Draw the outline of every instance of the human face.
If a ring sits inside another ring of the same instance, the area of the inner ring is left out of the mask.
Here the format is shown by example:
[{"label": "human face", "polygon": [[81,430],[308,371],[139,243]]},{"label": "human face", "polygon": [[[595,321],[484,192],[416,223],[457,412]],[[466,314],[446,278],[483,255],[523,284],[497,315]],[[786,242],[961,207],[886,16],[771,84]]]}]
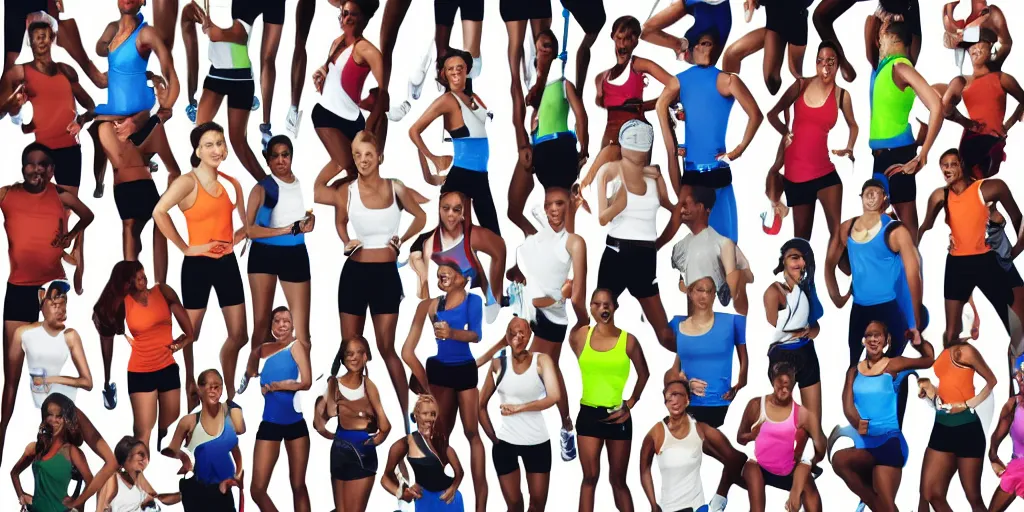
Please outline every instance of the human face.
[{"label": "human face", "polygon": [[664,395],[665,405],[671,417],[679,417],[684,414],[689,404],[689,397],[687,393],[686,388],[682,383],[674,382],[669,385],[665,390]]},{"label": "human face", "polygon": [[368,357],[367,351],[365,345],[356,339],[347,343],[344,354],[344,364],[347,370],[352,373],[361,373],[365,367]]},{"label": "human face", "polygon": [[711,55],[715,46],[713,37],[709,35],[705,34],[698,39],[697,42],[691,44],[690,52],[692,56],[694,65],[705,66],[711,66]]},{"label": "human face", "polygon": [[282,311],[275,314],[272,321],[272,333],[276,339],[285,339],[292,333],[293,329],[292,317],[290,311]]},{"label": "human face", "polygon": [[201,136],[196,153],[202,163],[215,170],[221,163],[225,161],[228,155],[228,149],[225,141],[224,134],[216,130],[209,130]]},{"label": "human face", "polygon": [[46,415],[44,419],[44,424],[55,438],[63,431],[65,420],[64,422],[63,412],[59,404],[55,403],[49,403],[46,411]]},{"label": "human face", "polygon": [[42,151],[31,151],[27,156],[26,161],[22,171],[24,183],[26,190],[33,193],[41,192],[52,176],[54,169],[54,164],[51,158]]},{"label": "human face", "polygon": [[139,270],[135,275],[132,280],[131,285],[132,289],[128,292],[137,291],[142,291],[148,289],[148,280],[144,270]]},{"label": "human face", "polygon": [[446,59],[443,66],[443,75],[451,91],[458,92],[465,90],[468,70],[467,64],[461,56],[453,56]]},{"label": "human face", "polygon": [[976,43],[969,47],[968,52],[970,56],[972,64],[977,65],[984,65],[990,61],[991,57],[992,44],[986,41],[982,41]]},{"label": "human face", "polygon": [[699,280],[691,284],[687,290],[687,294],[697,310],[708,310],[712,308],[716,294],[716,290],[713,278],[707,277]]},{"label": "human face", "polygon": [[535,42],[538,66],[542,63],[550,63],[557,55],[557,46],[555,41],[548,35],[541,35]]},{"label": "human face", "polygon": [[47,53],[51,50],[53,41],[53,31],[48,27],[44,28],[38,28],[32,31],[30,35],[31,48],[33,55],[38,57]]},{"label": "human face", "polygon": [[531,335],[531,330],[528,322],[521,318],[513,318],[508,327],[506,335],[506,341],[511,348],[514,355],[521,354],[526,351]]},{"label": "human face", "polygon": [[836,52],[831,48],[822,48],[818,53],[816,59],[816,64],[817,76],[826,84],[830,84],[834,83],[838,64],[838,58]]},{"label": "human face", "polygon": [[775,377],[772,382],[773,388],[773,395],[778,402],[785,403],[792,399],[792,391],[795,383],[792,377],[786,374],[780,374]]},{"label": "human face", "polygon": [[432,431],[438,415],[437,405],[433,402],[422,402],[414,412],[416,418],[417,428],[423,437],[429,439],[432,435]]},{"label": "human face", "polygon": [[614,321],[614,313],[616,308],[609,292],[602,291],[595,294],[592,299],[590,305],[592,317],[599,323],[611,325]]},{"label": "human face", "polygon": [[462,199],[459,194],[454,193],[450,193],[442,197],[439,206],[439,214],[440,220],[444,228],[449,231],[453,231],[457,229],[464,219]]},{"label": "human face", "polygon": [[628,62],[638,44],[638,36],[630,30],[622,28],[612,36],[616,53],[616,61],[618,65],[623,65]]},{"label": "human face", "polygon": [[696,202],[692,195],[688,194],[683,197],[680,213],[680,218],[684,223],[698,219],[706,211],[701,203]]},{"label": "human face", "polygon": [[864,338],[864,344],[868,357],[876,359],[881,356],[888,344],[888,337],[880,323],[876,322],[871,322],[865,331]]},{"label": "human face", "polygon": [[940,168],[942,172],[944,180],[947,185],[950,185],[962,179],[963,177],[963,172],[960,159],[957,155],[947,155],[940,160]]},{"label": "human face", "polygon": [[119,12],[123,15],[132,15],[137,14],[146,1],[142,0],[119,0],[118,3]]},{"label": "human face", "polygon": [[56,295],[56,290],[54,290],[51,297],[44,299],[42,306],[42,312],[45,323],[56,328],[63,328],[67,318],[67,295]]},{"label": "human face", "polygon": [[287,144],[279,143],[268,149],[267,161],[271,171],[277,177],[282,178],[291,174],[292,157],[292,153]]},{"label": "human face", "polygon": [[884,209],[885,199],[886,197],[883,188],[871,186],[864,190],[861,195],[863,211],[868,212],[880,212]]},{"label": "human face", "polygon": [[360,7],[354,2],[346,2],[342,7],[339,17],[340,25],[343,32],[347,34],[354,35],[361,33],[368,21],[365,17]]},{"label": "human face", "polygon": [[802,279],[804,271],[806,267],[806,262],[803,255],[798,249],[793,248],[788,250],[787,250],[783,257],[784,272],[787,277],[794,282],[799,283]]},{"label": "human face", "polygon": [[565,218],[569,203],[569,197],[565,190],[553,187],[546,193],[544,207],[550,227],[556,232],[561,231],[565,224]]},{"label": "human face", "polygon": [[372,143],[365,141],[359,141],[352,144],[353,159],[360,177],[365,177],[377,173],[379,169],[380,157],[376,146]]},{"label": "human face", "polygon": [[437,270],[438,287],[441,291],[446,292],[464,287],[465,281],[461,273],[451,267],[446,265],[442,265]]},{"label": "human face", "polygon": [[204,402],[208,405],[213,405],[218,404],[222,395],[223,381],[217,374],[210,372],[206,377],[205,385],[201,386],[201,395]]},{"label": "human face", "polygon": [[149,464],[149,455],[144,444],[138,444],[133,448],[125,462],[124,469],[130,474],[135,474],[143,472]]}]

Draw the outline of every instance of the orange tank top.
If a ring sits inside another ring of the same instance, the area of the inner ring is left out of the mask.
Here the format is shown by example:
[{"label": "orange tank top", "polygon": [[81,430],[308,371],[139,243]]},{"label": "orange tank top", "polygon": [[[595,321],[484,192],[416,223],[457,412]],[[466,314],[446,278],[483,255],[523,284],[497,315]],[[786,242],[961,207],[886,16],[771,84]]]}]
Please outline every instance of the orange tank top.
[{"label": "orange tank top", "polygon": [[[221,241],[231,244],[233,239],[232,215],[234,206],[224,187],[217,181],[217,191],[215,195],[211,195],[202,185],[193,172],[192,177],[195,181],[197,192],[195,200],[191,208],[183,211],[187,226],[190,246],[200,245],[215,241]],[[223,254],[206,254],[205,256],[216,258],[223,256]],[[218,172],[218,176],[227,176],[222,173]]]},{"label": "orange tank top", "polygon": [[938,393],[943,402],[947,404],[963,402],[975,396],[974,381],[975,370],[959,365],[952,360],[951,349],[947,348],[939,356],[933,366],[933,371],[939,380]]},{"label": "orange tank top", "polygon": [[1006,94],[1000,82],[1000,74],[992,72],[974,80],[971,84],[962,91],[963,100],[968,112],[970,119],[983,123],[990,128],[998,128],[1003,126],[1006,108]]},{"label": "orange tank top", "polygon": [[158,287],[152,287],[148,296],[148,304],[144,306],[128,295],[125,299],[126,324],[132,335],[132,350],[128,364],[128,372],[155,372],[176,363],[169,347],[173,340],[170,309],[163,295]]},{"label": "orange tank top", "polygon": [[27,191],[20,185],[11,186],[0,205],[0,209],[4,216],[4,225],[8,239],[10,267],[9,284],[25,286],[40,285],[55,279],[64,279],[65,275],[62,263],[63,248],[53,245],[55,238],[67,232],[64,208],[59,198],[56,186],[51,183],[47,183],[42,193],[34,194]]},{"label": "orange tank top", "polygon": [[74,121],[77,114],[75,100],[70,81],[59,69],[53,77],[37,70],[28,63],[24,67],[26,91],[33,108],[33,122],[35,126],[34,132],[36,141],[52,149],[59,149],[78,145],[76,138],[67,132],[67,126]]},{"label": "orange tank top", "polygon": [[989,217],[989,210],[985,203],[980,190],[981,185],[984,180],[976,180],[967,187],[961,194],[956,194],[950,189],[946,198],[946,220],[950,228],[953,240],[953,246],[949,254],[956,256],[965,256],[983,254],[991,250],[986,241],[986,229]]}]

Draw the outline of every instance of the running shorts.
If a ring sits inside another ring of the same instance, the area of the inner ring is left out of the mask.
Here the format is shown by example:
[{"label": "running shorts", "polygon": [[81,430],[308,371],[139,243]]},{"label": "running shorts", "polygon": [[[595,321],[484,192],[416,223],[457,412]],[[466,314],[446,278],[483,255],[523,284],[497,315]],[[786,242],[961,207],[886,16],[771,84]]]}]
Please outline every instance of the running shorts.
[{"label": "running shorts", "polygon": [[136,393],[146,393],[155,391],[160,393],[177,390],[181,388],[179,367],[176,362],[164,368],[151,372],[127,372],[128,389],[129,395]]},{"label": "running shorts", "polygon": [[311,278],[309,258],[305,244],[301,244],[289,246],[282,246],[266,244],[255,241],[251,245],[247,266],[247,274],[268,274],[276,276],[283,282],[296,283],[309,282]]},{"label": "running shorts", "polygon": [[338,294],[338,312],[358,316],[365,316],[368,307],[371,315],[398,314],[400,303],[404,297],[404,293],[396,262],[365,263],[348,259],[344,264],[339,281]]},{"label": "running shorts", "polygon": [[284,425],[270,422],[263,420],[260,424],[256,436],[256,440],[270,441],[274,442],[289,441],[309,436],[308,428],[304,419],[293,423]]},{"label": "running shorts", "polygon": [[160,197],[153,179],[143,179],[115,184],[113,190],[114,200],[121,220],[133,220],[144,225],[152,218],[152,213]]},{"label": "running shorts", "polygon": [[182,304],[186,310],[207,309],[211,288],[216,292],[220,309],[245,303],[243,284],[235,255],[233,252],[219,258],[213,258],[206,256],[185,256],[182,263],[181,276]]},{"label": "running shorts", "polygon": [[492,459],[497,473],[499,477],[518,471],[520,468],[518,459],[522,459],[524,468],[526,473],[550,473],[552,464],[551,441],[546,441],[536,445],[516,445],[500,440],[492,446]]},{"label": "running shorts", "polygon": [[615,300],[627,289],[634,298],[641,299],[658,295],[659,291],[656,272],[657,254],[654,241],[640,241],[620,239],[608,236],[598,272],[597,287],[608,289]]},{"label": "running shorts", "polygon": [[804,182],[793,182],[783,178],[784,191],[786,195],[786,204],[790,207],[815,204],[819,192],[829,187],[842,184],[840,177],[837,171],[833,171],[823,176]]}]

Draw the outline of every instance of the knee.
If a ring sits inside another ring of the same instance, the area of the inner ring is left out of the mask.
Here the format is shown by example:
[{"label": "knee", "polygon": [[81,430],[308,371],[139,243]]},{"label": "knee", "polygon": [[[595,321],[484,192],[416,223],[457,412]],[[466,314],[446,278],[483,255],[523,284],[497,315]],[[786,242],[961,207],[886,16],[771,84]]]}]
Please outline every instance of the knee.
[{"label": "knee", "polygon": [[582,485],[586,487],[596,487],[599,479],[599,471],[595,471],[589,474],[585,471],[582,480]]},{"label": "knee", "polygon": [[470,445],[473,445],[481,442],[476,425],[466,428],[464,433]]},{"label": "knee", "polygon": [[528,512],[545,512],[546,506],[544,500],[538,497],[531,496],[530,500],[530,504]]},{"label": "knee", "polygon": [[941,489],[937,489],[935,485],[922,485],[922,491],[924,499],[931,505],[941,505],[946,503],[946,498],[945,494]]},{"label": "knee", "polygon": [[517,493],[516,495],[509,496],[507,500],[507,507],[509,512],[524,512],[524,499],[521,493]]},{"label": "knee", "polygon": [[773,72],[766,76],[765,77],[765,83],[768,90],[773,96],[778,92],[781,87],[782,82],[780,74],[775,72]]},{"label": "knee", "polygon": [[301,479],[292,479],[291,484],[292,491],[295,497],[304,497],[308,496],[308,491],[305,480]]},{"label": "knee", "polygon": [[814,11],[812,15],[812,22],[816,30],[820,33],[823,27],[828,27],[831,23],[831,18],[830,20],[820,8]]},{"label": "knee", "polygon": [[250,492],[253,500],[259,502],[269,500],[268,489],[268,482],[261,482],[259,483],[253,482]]}]

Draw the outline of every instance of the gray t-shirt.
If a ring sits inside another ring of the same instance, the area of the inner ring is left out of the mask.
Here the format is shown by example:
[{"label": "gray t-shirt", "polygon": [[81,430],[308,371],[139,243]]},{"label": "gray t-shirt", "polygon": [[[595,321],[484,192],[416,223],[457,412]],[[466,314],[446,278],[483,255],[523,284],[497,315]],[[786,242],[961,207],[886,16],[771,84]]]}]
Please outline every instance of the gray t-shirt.
[{"label": "gray t-shirt", "polygon": [[[726,280],[727,273],[732,270],[749,268],[749,264],[737,246],[729,239],[721,235],[713,228],[709,227],[697,234],[688,234],[672,248],[672,267],[679,271],[685,286],[707,277],[712,278],[722,306],[728,306],[731,301],[731,295]],[[732,255],[732,261],[727,264],[723,261],[723,252],[728,259]]]}]

